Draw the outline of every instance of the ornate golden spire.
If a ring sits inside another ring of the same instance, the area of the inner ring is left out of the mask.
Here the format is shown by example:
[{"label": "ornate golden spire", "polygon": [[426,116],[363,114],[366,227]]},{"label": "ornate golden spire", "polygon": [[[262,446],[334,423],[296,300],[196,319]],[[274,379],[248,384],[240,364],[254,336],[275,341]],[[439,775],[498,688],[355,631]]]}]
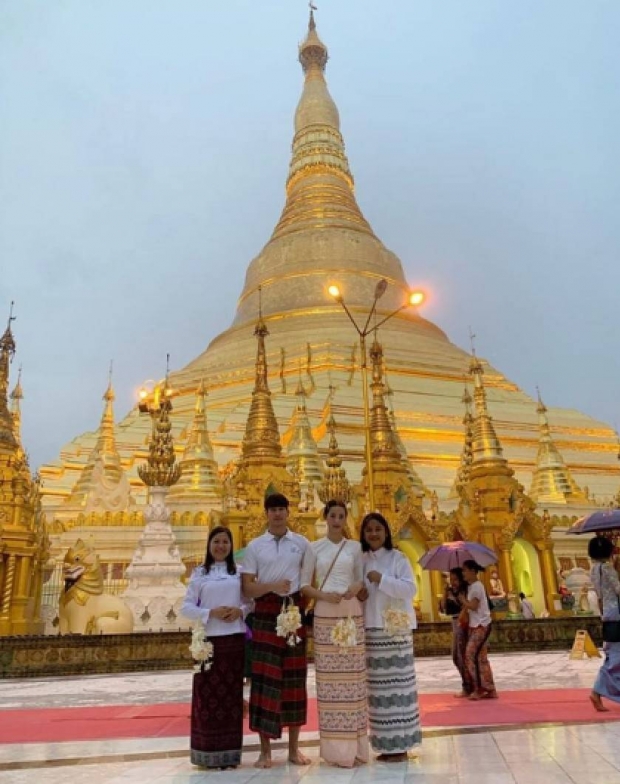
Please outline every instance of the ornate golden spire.
[{"label": "ornate golden spire", "polygon": [[114,403],[115,395],[112,383],[112,373],[110,369],[109,383],[103,396],[104,408],[97,434],[97,440],[79,477],[67,501],[68,505],[86,504],[92,492],[99,493],[101,481],[109,490],[119,484],[123,477],[123,471],[119,454],[116,447],[115,432]]},{"label": "ornate golden spire", "polygon": [[263,319],[259,304],[259,317],[254,332],[258,342],[255,370],[255,383],[242,446],[242,463],[246,465],[252,463],[263,463],[266,459],[282,463],[282,450],[277,422],[271,400],[271,395],[268,385],[268,374],[265,344],[265,338],[269,333]]},{"label": "ornate golden spire", "polygon": [[547,415],[547,410],[538,391],[538,404],[537,409],[539,421],[540,433],[536,465],[529,494],[536,503],[566,503],[570,500],[585,500],[585,496],[576,483],[564,462],[552,438]]},{"label": "ornate golden spire", "polygon": [[0,448],[14,452],[19,447],[15,437],[13,419],[9,410],[8,403],[9,366],[15,353],[15,343],[11,327],[13,316],[13,303],[11,303],[10,313],[6,329],[0,340]]},{"label": "ornate golden spire", "polygon": [[18,376],[17,381],[10,395],[11,404],[10,409],[13,420],[13,427],[16,440],[21,446],[21,401],[24,397],[21,383],[22,367],[20,366],[18,370]]},{"label": "ornate golden spire", "polygon": [[486,393],[483,381],[483,367],[476,355],[473,354],[470,365],[470,373],[474,380],[474,391],[475,413],[473,424],[472,453],[471,473],[489,473],[491,469],[500,473],[513,474],[504,456],[501,445],[495,431],[492,419],[487,408]]},{"label": "ornate golden spire", "polygon": [[292,416],[291,425],[292,435],[287,447],[287,467],[290,472],[295,475],[302,485],[316,484],[322,481],[324,474],[316,442],[313,436],[306,406],[306,392],[300,376],[296,392],[297,404]]},{"label": "ornate golden spire", "polygon": [[184,453],[180,463],[181,475],[179,480],[172,488],[169,496],[170,500],[185,498],[193,500],[210,500],[220,495],[220,485],[218,477],[217,467],[208,430],[206,399],[207,393],[203,380],[196,394],[195,412]]},{"label": "ornate golden spire", "polygon": [[464,431],[464,443],[459,466],[456,478],[449,496],[459,495],[461,491],[469,482],[473,457],[473,432],[474,418],[472,412],[472,405],[473,401],[466,384],[461,400],[465,408],[465,414],[463,419]]},{"label": "ornate golden spire", "polygon": [[336,423],[331,413],[327,425],[330,436],[328,453],[328,457],[326,461],[327,469],[325,473],[323,481],[318,486],[317,490],[320,500],[324,503],[332,499],[336,499],[348,502],[351,496],[351,491],[349,483],[347,479],[345,469],[342,468],[342,461],[336,436]]},{"label": "ornate golden spire", "polygon": [[287,187],[287,201],[272,239],[303,228],[313,228],[320,224],[337,224],[372,235],[372,230],[361,213],[353,193],[353,180],[340,131],[340,120],[338,110],[328,90],[324,75],[329,52],[317,34],[313,11],[311,10],[308,32],[299,49],[299,59],[305,75],[304,89],[295,114],[295,133]]},{"label": "ornate golden spire", "polygon": [[375,464],[382,462],[401,462],[401,457],[387,411],[384,398],[386,390],[383,380],[383,350],[375,335],[370,351],[370,355],[372,366],[372,380],[371,385],[372,399],[370,422],[371,440],[373,460]]},{"label": "ornate golden spire", "polygon": [[171,396],[172,392],[168,383],[168,376],[166,376],[163,389],[160,396],[159,409],[151,414],[153,422],[153,427],[149,450],[148,462],[138,467],[138,473],[142,481],[149,487],[170,487],[180,479],[181,469],[176,460],[169,416],[172,409]]}]

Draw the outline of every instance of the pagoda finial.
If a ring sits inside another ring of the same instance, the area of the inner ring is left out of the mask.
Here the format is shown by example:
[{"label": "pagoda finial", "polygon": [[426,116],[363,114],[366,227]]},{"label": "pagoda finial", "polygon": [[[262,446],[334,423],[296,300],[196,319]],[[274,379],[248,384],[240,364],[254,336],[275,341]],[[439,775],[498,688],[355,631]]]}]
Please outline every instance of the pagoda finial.
[{"label": "pagoda finial", "polygon": [[316,5],[313,4],[312,0],[310,0],[308,6],[309,4],[309,24],[308,28],[310,32],[311,31],[316,29],[316,25],[314,17],[314,10],[318,10]]},{"label": "pagoda finial", "polygon": [[584,500],[585,496],[574,480],[559,451],[552,437],[547,414],[548,410],[542,399],[540,389],[536,387],[538,403],[537,408],[540,434],[536,465],[529,494],[536,503],[566,503],[570,500]]},{"label": "pagoda finial", "polygon": [[287,469],[297,477],[300,483],[307,486],[311,484],[315,485],[323,480],[323,470],[319,456],[317,444],[312,433],[312,429],[306,406],[306,392],[302,380],[302,365],[300,360],[298,385],[296,390],[297,404],[294,410],[290,427],[292,434],[287,447]]},{"label": "pagoda finial", "polygon": [[8,321],[6,329],[0,340],[0,448],[5,447],[12,451],[18,448],[18,444],[15,438],[13,419],[9,410],[8,403],[9,366],[14,356],[16,347],[11,327],[12,323],[15,319],[13,312],[14,303],[11,302]]},{"label": "pagoda finial", "polygon": [[460,494],[462,490],[469,482],[473,457],[473,428],[474,418],[472,412],[472,405],[473,401],[467,383],[465,383],[463,395],[461,399],[465,409],[465,413],[462,421],[464,428],[464,442],[456,478],[450,493],[451,497]]},{"label": "pagoda finial", "polygon": [[395,460],[400,461],[401,456],[397,446],[385,403],[386,390],[383,380],[383,349],[376,336],[370,349],[370,356],[372,364],[372,380],[371,384],[372,398],[370,425],[373,459],[374,462],[385,460]]},{"label": "pagoda finial", "polygon": [[265,342],[265,338],[269,333],[262,316],[261,286],[259,288],[259,311],[258,318],[254,331],[257,341],[257,354],[255,368],[255,383],[242,446],[242,456],[244,461],[259,462],[267,458],[280,461],[282,450],[277,422],[271,400],[271,395],[268,385],[268,371]]},{"label": "pagoda finial", "polygon": [[20,364],[18,371],[18,376],[17,381],[10,395],[11,403],[10,409],[13,420],[13,427],[15,438],[19,445],[21,446],[21,400],[23,400],[23,390],[21,385],[22,367]]},{"label": "pagoda finial", "polygon": [[475,414],[473,425],[472,454],[472,467],[497,464],[502,466],[502,471],[509,470],[503,452],[501,445],[495,431],[492,419],[488,411],[486,393],[483,380],[484,369],[477,356],[473,353],[470,365],[470,372],[474,381],[474,392]]},{"label": "pagoda finial", "polygon": [[147,463],[138,467],[138,473],[144,484],[150,487],[170,487],[178,481],[182,470],[176,461],[173,437],[171,431],[172,427],[170,421],[169,415],[172,408],[172,390],[169,385],[169,366],[170,354],[166,355],[166,375],[164,383],[163,393],[159,397],[158,408],[151,412],[153,423]]},{"label": "pagoda finial", "polygon": [[384,368],[385,389],[388,400],[389,413],[388,414],[395,444],[402,461],[406,467],[408,475],[412,485],[419,495],[423,496],[427,490],[424,483],[412,464],[405,446],[400,435],[397,423],[393,400],[394,392],[389,383],[386,369]]},{"label": "pagoda finial", "polygon": [[342,467],[342,461],[336,436],[336,421],[331,413],[327,423],[327,428],[330,435],[328,453],[328,457],[326,461],[327,469],[325,473],[323,481],[319,484],[317,490],[320,500],[325,503],[332,499],[340,500],[346,503],[350,500],[351,492],[350,486],[346,476],[346,471]]}]

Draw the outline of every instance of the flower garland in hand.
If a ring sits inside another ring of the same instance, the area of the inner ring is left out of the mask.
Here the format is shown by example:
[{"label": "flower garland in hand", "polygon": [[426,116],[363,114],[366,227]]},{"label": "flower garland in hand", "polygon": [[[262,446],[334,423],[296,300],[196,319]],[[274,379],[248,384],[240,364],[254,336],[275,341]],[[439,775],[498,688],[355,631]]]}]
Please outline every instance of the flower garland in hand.
[{"label": "flower garland in hand", "polygon": [[192,659],[195,661],[194,672],[206,672],[210,669],[212,665],[214,649],[212,644],[205,635],[205,630],[203,624],[199,623],[192,627],[192,635],[191,642],[189,649],[192,655]]},{"label": "flower garland in hand", "polygon": [[285,600],[282,605],[282,609],[276,620],[276,632],[277,636],[284,638],[289,646],[294,646],[302,641],[300,636],[298,635],[298,631],[302,625],[302,620],[299,607],[292,602],[288,602]]}]

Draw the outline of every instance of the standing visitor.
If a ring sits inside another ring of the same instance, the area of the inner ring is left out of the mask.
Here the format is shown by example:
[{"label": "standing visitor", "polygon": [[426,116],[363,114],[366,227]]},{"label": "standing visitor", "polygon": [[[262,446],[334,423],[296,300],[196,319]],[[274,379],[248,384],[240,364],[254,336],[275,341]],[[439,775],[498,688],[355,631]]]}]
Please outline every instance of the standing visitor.
[{"label": "standing visitor", "polygon": [[[357,595],[363,586],[363,569],[361,548],[358,542],[346,539],[344,533],[348,511],[343,501],[330,500],[322,513],[327,525],[327,536],[311,544],[303,566],[301,583],[303,595],[315,600],[314,617],[314,647],[320,739],[320,756],[328,763],[348,768],[368,761],[366,667],[363,611]],[[340,649],[332,640],[332,635],[338,623],[349,618],[355,622],[355,645]]]},{"label": "standing visitor", "polygon": [[309,544],[303,536],[294,533],[287,528],[289,502],[285,496],[275,492],[264,500],[267,519],[267,532],[248,543],[244,559],[243,588],[245,593],[255,601],[252,637],[252,676],[250,698],[250,729],[259,733],[261,750],[256,768],[268,768],[272,767],[271,740],[280,738],[283,726],[289,729],[289,763],[306,766],[311,761],[299,751],[299,733],[307,718],[307,694],[306,687],[307,667],[305,630],[301,626],[296,633],[300,641],[293,645],[276,633],[277,619],[285,604],[290,603],[301,606],[300,576],[303,559]]},{"label": "standing visitor", "polygon": [[466,699],[472,692],[473,687],[470,681],[464,661],[468,635],[468,619],[463,620],[461,616],[462,606],[462,599],[467,593],[468,586],[464,579],[462,569],[458,567],[450,569],[448,581],[445,587],[444,594],[440,602],[440,609],[443,614],[450,616],[452,624],[452,656],[453,662],[461,677],[462,686],[460,692],[453,696]]},{"label": "standing visitor", "polygon": [[[240,764],[243,738],[243,678],[245,635],[244,617],[250,609],[250,602],[243,597],[240,571],[233,560],[233,543],[230,531],[223,527],[216,527],[209,534],[204,565],[194,570],[188,586],[181,612],[186,617],[203,625],[207,639],[213,646],[213,655],[209,668],[194,674],[193,682],[191,716],[191,763],[208,768],[222,768],[235,767]],[[222,712],[222,705],[226,705],[226,710]]]},{"label": "standing visitor", "polygon": [[[405,556],[394,548],[388,523],[380,513],[372,512],[363,519],[360,533],[361,545],[364,557],[365,589],[361,596],[367,596],[364,606],[370,739],[372,749],[379,753],[378,762],[401,762],[407,760],[407,752],[422,740],[416,680],[412,630],[418,626],[412,603],[417,589],[411,565]],[[396,609],[407,615],[404,634],[393,634],[386,626],[385,613]]]},{"label": "standing visitor", "polygon": [[534,619],[535,615],[532,603],[528,600],[522,591],[519,595],[521,602],[521,613],[526,620]]},{"label": "standing visitor", "polygon": [[609,710],[603,705],[601,697],[605,697],[620,703],[620,583],[617,572],[610,562],[613,552],[613,543],[608,539],[599,535],[588,543],[588,555],[593,562],[590,575],[590,580],[602,604],[603,634],[605,658],[592,689],[590,699],[596,711],[605,712]]},{"label": "standing visitor", "polygon": [[469,621],[468,639],[465,652],[465,665],[472,690],[468,698],[473,700],[498,698],[488,657],[488,648],[487,644],[491,631],[491,614],[485,588],[478,578],[478,574],[484,569],[473,560],[466,560],[463,565],[463,575],[468,586],[467,596],[462,599],[463,607],[467,610]]}]

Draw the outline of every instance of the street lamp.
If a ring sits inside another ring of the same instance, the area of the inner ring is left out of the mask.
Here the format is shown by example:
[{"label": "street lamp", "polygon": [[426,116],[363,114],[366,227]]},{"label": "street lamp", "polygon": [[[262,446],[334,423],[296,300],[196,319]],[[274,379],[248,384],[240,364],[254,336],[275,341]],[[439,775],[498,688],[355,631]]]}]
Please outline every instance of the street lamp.
[{"label": "street lamp", "polygon": [[365,452],[370,512],[375,510],[375,500],[372,449],[370,434],[370,411],[368,389],[368,375],[366,345],[366,338],[389,320],[408,307],[421,305],[426,299],[425,293],[420,290],[413,290],[409,292],[406,302],[376,323],[370,326],[373,315],[375,315],[378,301],[383,295],[388,287],[387,279],[380,279],[375,287],[373,302],[364,326],[360,328],[349,309],[339,287],[335,284],[328,285],[328,294],[342,307],[358,334],[360,343],[364,417],[365,429]]}]

